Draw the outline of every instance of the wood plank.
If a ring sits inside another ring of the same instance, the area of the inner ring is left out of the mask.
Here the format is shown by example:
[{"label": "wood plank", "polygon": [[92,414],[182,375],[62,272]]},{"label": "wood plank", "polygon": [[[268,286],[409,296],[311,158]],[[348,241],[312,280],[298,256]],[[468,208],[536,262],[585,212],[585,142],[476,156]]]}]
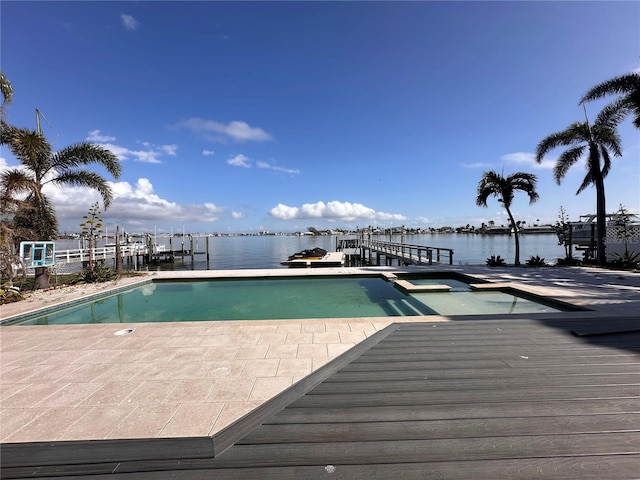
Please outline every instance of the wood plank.
[{"label": "wood plank", "polygon": [[[532,343],[543,348],[548,348],[552,345],[573,346],[583,348],[595,348],[593,342],[597,339],[581,338],[567,334],[562,336],[538,335],[529,335],[517,334],[513,335],[497,334],[481,334],[471,332],[467,335],[430,335],[428,339],[414,336],[404,339],[392,338],[378,346],[382,349],[400,347],[412,347],[437,346],[441,343],[452,342],[472,342],[471,345],[480,344],[501,340],[502,345],[521,344],[523,337],[527,339],[527,344]],[[602,338],[598,345],[602,345],[628,347],[637,346],[637,342],[640,338],[640,334],[623,333],[611,334],[609,338]]]},{"label": "wood plank", "polygon": [[640,431],[640,414],[612,414],[608,415],[583,415],[567,416],[490,418],[472,419],[455,419],[424,421],[384,421],[357,423],[287,424],[263,424],[236,444],[311,443],[324,443],[338,440],[342,442],[451,438],[564,434]]},{"label": "wood plank", "polygon": [[[471,378],[493,378],[498,374],[494,369],[458,369],[454,370],[440,369],[430,369],[426,373],[419,362],[408,367],[400,369],[383,370],[376,368],[365,369],[361,368],[356,369],[348,367],[338,372],[324,382],[327,383],[344,382],[404,380],[421,379],[427,377],[431,379],[457,379],[461,380]],[[498,373],[502,378],[518,377],[533,375],[545,375],[549,377],[565,378],[575,376],[608,375],[615,377],[619,375],[640,375],[640,369],[635,365],[619,364],[611,365],[571,365],[563,366],[562,370],[555,373],[544,367],[538,369],[530,368],[525,370],[513,368],[509,369],[500,369]],[[371,364],[359,364],[359,367],[368,366],[374,366]]]},{"label": "wood plank", "polygon": [[403,361],[443,361],[495,360],[495,359],[528,357],[542,359],[547,363],[555,362],[560,363],[566,363],[569,359],[578,361],[583,358],[611,359],[615,361],[620,360],[633,363],[640,363],[640,354],[624,353],[619,350],[606,351],[589,349],[574,350],[570,349],[560,349],[550,350],[527,347],[508,348],[492,351],[476,351],[468,352],[454,345],[448,352],[431,352],[428,348],[412,349],[395,349],[390,351],[380,352],[376,351],[360,357],[355,363],[365,363],[369,362],[382,363]]},{"label": "wood plank", "polygon": [[507,369],[512,368],[500,359],[492,360],[465,360],[444,362],[440,361],[422,361],[418,359],[414,359],[410,361],[404,358],[404,361],[390,362],[353,362],[349,365],[349,369],[351,370],[361,366],[366,369],[377,368],[381,370],[398,370],[405,367],[409,368],[413,365],[420,364],[420,368],[427,369],[468,369],[472,368],[495,369]]},{"label": "wood plank", "polygon": [[213,456],[213,442],[210,436],[204,437],[166,438],[142,439],[103,440],[52,442],[3,443],[0,449],[0,460],[2,467],[32,466],[43,465],[61,465],[77,463],[79,459],[86,463],[94,463],[109,462],[116,458],[120,461],[191,457],[204,458]]},{"label": "wood plank", "polygon": [[[471,360],[449,361],[431,361],[416,359],[392,362],[353,362],[342,371],[369,371],[377,369],[381,371],[389,371],[407,369],[421,369],[426,370],[441,369],[508,369],[518,367],[523,369],[528,368],[534,369],[558,365],[563,369],[575,365],[575,362],[561,361],[554,362],[530,358],[520,359],[515,356],[513,358],[500,360]],[[640,368],[640,361],[628,356],[597,356],[593,357],[580,357],[580,367],[595,366],[593,367],[612,365],[618,366],[621,372],[632,373]],[[525,357],[530,357],[529,352],[525,352]]]},{"label": "wood plank", "polygon": [[547,416],[619,414],[633,414],[640,413],[640,398],[614,398],[612,399],[592,399],[552,400],[543,401],[535,400],[519,402],[503,402],[458,404],[385,406],[349,407],[341,405],[335,407],[307,408],[287,408],[265,422],[269,424],[327,423],[346,422],[355,423],[359,422],[394,421],[418,421],[469,418],[493,418],[500,417],[509,418]]},{"label": "wood plank", "polygon": [[640,317],[635,318],[613,319],[594,325],[582,325],[576,326],[571,329],[571,333],[576,336],[579,337],[616,334],[623,333],[640,332]]},{"label": "wood plank", "polygon": [[[426,375],[419,379],[404,379],[384,380],[380,379],[369,381],[352,382],[326,381],[314,388],[309,394],[353,393],[364,394],[380,392],[408,391],[417,392],[429,392],[435,390],[442,390],[453,391],[496,388],[508,389],[559,386],[604,386],[633,385],[640,386],[640,372],[635,374],[617,375],[600,375],[560,377],[541,375],[524,375],[517,377],[513,376],[505,378],[498,376],[481,378],[451,379],[433,379]],[[640,396],[640,387],[637,392]]]},{"label": "wood plank", "polygon": [[[263,445],[237,445],[215,459],[215,466],[221,468],[228,466],[240,467],[302,465],[353,464],[382,464],[404,462],[458,461],[592,455],[632,454],[636,455],[640,453],[640,432],[615,433],[558,435],[424,440],[404,440],[388,442],[345,442]],[[203,463],[196,460],[193,464]],[[130,467],[126,464],[123,471]]]},{"label": "wood plank", "polygon": [[[562,457],[548,457],[537,459],[518,459],[453,462],[433,462],[378,464],[333,465],[329,464],[308,466],[249,468],[234,468],[210,470],[200,469],[164,472],[121,474],[117,478],[124,480],[152,480],[158,478],[170,478],[174,480],[189,480],[203,478],[215,478],[215,480],[289,480],[312,479],[329,477],[330,467],[335,468],[334,474],[336,478],[365,478],[369,480],[443,480],[494,480],[498,479],[521,480],[530,480],[534,478],[543,478],[547,480],[595,480],[614,479],[636,479],[640,456],[632,455],[600,455],[596,456]],[[77,480],[77,477],[67,477],[63,480]]]},{"label": "wood plank", "polygon": [[[158,471],[235,468],[240,470],[246,468],[320,465],[324,467],[328,465],[370,465],[374,466],[403,463],[458,462],[517,459],[521,461],[525,459],[536,461],[552,458],[598,455],[616,456],[637,455],[639,435],[634,433],[606,433],[594,435],[563,435],[424,440],[385,442],[346,442],[266,445],[237,445],[213,459],[190,459],[183,462],[171,461],[156,461],[151,464],[143,462],[129,462],[121,464],[115,473],[122,474],[134,472],[155,470],[156,476]],[[217,471],[209,470],[207,478],[218,478]]]},{"label": "wood plank", "polygon": [[469,391],[462,390],[458,392],[451,391],[371,393],[364,395],[346,393],[336,394],[321,394],[315,395],[309,394],[295,401],[291,406],[296,408],[329,407],[340,405],[346,407],[358,407],[382,405],[388,406],[449,404],[462,403],[476,403],[511,401],[529,401],[533,399],[538,401],[613,398],[640,398],[640,389],[636,386],[623,386],[613,388],[608,386],[572,387],[521,388],[517,390],[480,389]]}]

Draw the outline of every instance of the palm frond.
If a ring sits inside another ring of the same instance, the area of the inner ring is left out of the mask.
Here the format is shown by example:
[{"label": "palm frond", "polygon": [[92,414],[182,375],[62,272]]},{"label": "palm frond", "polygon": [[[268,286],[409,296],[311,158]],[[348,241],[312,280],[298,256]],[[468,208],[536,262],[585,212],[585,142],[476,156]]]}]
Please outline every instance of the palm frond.
[{"label": "palm frond", "polygon": [[516,190],[525,192],[529,197],[529,203],[531,204],[535,202],[540,198],[536,190],[537,178],[534,174],[523,172],[518,172],[507,177],[507,182],[511,187],[512,192]]},{"label": "palm frond", "polygon": [[576,195],[578,195],[588,187],[594,184],[593,178],[592,174],[590,170],[588,170],[587,173],[584,178],[582,183],[576,192]]},{"label": "palm frond", "polygon": [[47,196],[42,195],[38,198],[31,196],[18,208],[13,221],[14,227],[22,231],[32,232],[34,237],[22,239],[34,241],[39,240],[44,241],[55,240],[57,236],[58,224],[54,208]]},{"label": "palm frond", "polygon": [[506,177],[493,171],[484,172],[478,185],[476,201],[476,205],[486,207],[488,198],[493,195],[508,210],[513,200],[516,191],[524,191],[529,197],[531,203],[535,202],[539,197],[536,191],[537,177],[532,174],[524,172],[517,172]]},{"label": "palm frond", "polygon": [[602,157],[603,163],[601,171],[602,178],[605,178],[608,174],[610,170],[611,166],[611,159],[608,150],[604,146],[600,146],[600,156]]},{"label": "palm frond", "polygon": [[66,147],[52,155],[51,160],[52,167],[58,170],[63,170],[91,164],[98,164],[104,167],[114,178],[118,178],[121,174],[122,169],[118,159],[111,151],[103,147],[87,142],[81,142]]},{"label": "palm frond", "polygon": [[50,169],[49,159],[51,152],[51,146],[44,137],[33,130],[13,127],[8,131],[5,145],[6,143],[12,153],[25,167],[33,172],[36,178],[42,178]]},{"label": "palm frond", "polygon": [[555,181],[559,185],[566,174],[571,167],[583,156],[586,145],[582,145],[565,151],[559,156],[553,171]]},{"label": "palm frond", "polygon": [[6,170],[0,174],[0,190],[4,196],[5,195],[13,196],[26,194],[32,191],[35,183],[33,177],[27,172],[14,168]]},{"label": "palm frond", "polygon": [[601,98],[608,95],[619,94],[628,94],[634,91],[640,90],[640,74],[633,72],[603,82],[593,87],[583,95],[580,104]]},{"label": "palm frond", "polygon": [[64,171],[52,180],[51,183],[60,185],[79,186],[91,188],[99,192],[103,200],[105,210],[109,207],[113,199],[113,193],[106,180],[97,173],[85,170],[81,170],[77,171]]},{"label": "palm frond", "polygon": [[565,130],[554,133],[543,139],[538,145],[536,149],[536,162],[541,163],[545,155],[557,147],[574,145],[582,142],[588,139],[589,135],[589,126],[584,122],[577,122],[568,126]]},{"label": "palm frond", "polygon": [[0,70],[0,92],[3,98],[3,103],[7,104],[11,104],[13,95],[13,89],[11,84],[5,75]]}]

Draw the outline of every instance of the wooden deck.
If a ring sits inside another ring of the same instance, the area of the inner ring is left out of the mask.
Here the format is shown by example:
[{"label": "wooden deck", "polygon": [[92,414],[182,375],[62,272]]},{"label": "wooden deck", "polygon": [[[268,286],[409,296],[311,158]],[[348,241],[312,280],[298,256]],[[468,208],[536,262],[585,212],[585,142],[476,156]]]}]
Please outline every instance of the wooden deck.
[{"label": "wooden deck", "polygon": [[427,479],[636,479],[640,477],[640,322],[639,318],[603,319],[585,317],[581,320],[474,320],[434,323],[397,323],[379,332],[211,438],[30,443],[1,445],[2,478],[32,477],[158,479],[302,479],[306,478]]}]

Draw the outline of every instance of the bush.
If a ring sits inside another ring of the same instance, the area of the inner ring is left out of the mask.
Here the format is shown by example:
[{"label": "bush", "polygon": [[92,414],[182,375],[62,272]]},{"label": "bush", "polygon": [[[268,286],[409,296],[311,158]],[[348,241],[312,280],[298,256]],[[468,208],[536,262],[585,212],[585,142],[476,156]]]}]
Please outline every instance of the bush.
[{"label": "bush", "polygon": [[557,265],[560,266],[576,266],[581,264],[581,260],[574,258],[576,257],[569,256],[571,257],[558,258],[557,261]]},{"label": "bush", "polygon": [[546,264],[545,259],[538,256],[532,256],[526,261],[526,265],[531,266],[545,266]]},{"label": "bush", "polygon": [[628,251],[621,255],[615,252],[614,256],[614,260],[608,264],[611,268],[628,270],[638,268],[640,263],[640,253],[629,253]]},{"label": "bush", "polygon": [[104,282],[112,280],[116,280],[118,276],[114,269],[108,267],[103,264],[98,264],[94,266],[93,270],[89,269],[85,269],[79,274],[77,279],[74,283],[97,283]]},{"label": "bush", "polygon": [[0,289],[0,305],[11,303],[23,300],[23,296],[19,288],[11,286],[2,286]]},{"label": "bush", "polygon": [[492,255],[491,257],[486,259],[486,265],[492,267],[501,266],[505,266],[506,264],[505,260],[501,258],[501,256],[500,255],[496,256]]}]

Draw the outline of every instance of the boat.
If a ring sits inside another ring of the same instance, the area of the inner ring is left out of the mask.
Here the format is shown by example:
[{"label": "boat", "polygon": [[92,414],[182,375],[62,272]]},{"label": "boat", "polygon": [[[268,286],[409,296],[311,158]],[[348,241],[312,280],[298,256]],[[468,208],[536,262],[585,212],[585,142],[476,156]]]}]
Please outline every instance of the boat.
[{"label": "boat", "polygon": [[[640,253],[640,216],[636,214],[615,212],[606,215],[606,255],[608,261],[615,259],[616,255]],[[594,213],[580,216],[578,222],[568,222],[562,226],[556,227],[560,245],[572,245],[577,250],[583,250],[586,258],[595,258],[596,246],[597,217]]]},{"label": "boat", "polygon": [[521,227],[518,232],[521,234],[556,234],[557,230],[556,226],[550,225],[536,225],[532,226]]},{"label": "boat", "polygon": [[289,266],[289,268],[339,267],[344,266],[345,256],[343,252],[330,252],[317,246],[316,248],[302,251],[289,256],[287,260],[280,263],[283,265]]}]

